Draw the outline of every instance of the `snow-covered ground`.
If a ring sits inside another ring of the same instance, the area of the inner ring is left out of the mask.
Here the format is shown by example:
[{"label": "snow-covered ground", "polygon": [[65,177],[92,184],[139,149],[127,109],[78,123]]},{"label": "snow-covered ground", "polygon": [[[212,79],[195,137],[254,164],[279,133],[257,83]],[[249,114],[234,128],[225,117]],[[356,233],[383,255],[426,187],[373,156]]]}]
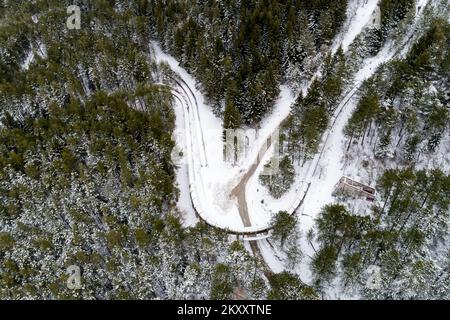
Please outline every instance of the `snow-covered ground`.
[{"label": "snow-covered ground", "polygon": [[[280,199],[274,199],[268,192],[267,188],[263,187],[259,182],[259,175],[264,168],[264,164],[268,163],[274,152],[274,145],[271,146],[262,158],[260,163],[252,177],[248,181],[246,189],[246,196],[248,208],[248,212],[253,225],[259,227],[264,228],[268,226],[271,220],[273,214],[281,210],[293,212],[299,201],[299,195],[303,193],[299,190],[305,186],[297,179],[288,193]],[[272,114],[263,120],[259,136],[266,137],[274,133],[280,124],[289,114],[291,105],[294,101],[292,94],[287,87],[282,86],[280,97],[276,104]],[[253,160],[257,154],[252,154]]]},{"label": "snow-covered ground", "polygon": [[22,62],[21,67],[22,69],[27,70],[28,70],[31,64],[35,59],[35,54],[37,53],[41,58],[45,59],[47,56],[47,50],[46,46],[42,43],[38,43],[38,48],[37,50],[33,48],[33,45],[30,50],[27,54],[24,61]]},{"label": "snow-covered ground", "polygon": [[365,27],[375,25],[373,24],[379,23],[380,13],[378,6],[379,0],[352,0],[348,3],[347,12],[347,20],[344,22],[343,31],[338,35],[333,43],[332,49],[333,53],[341,45],[344,51],[346,51],[350,45]]},{"label": "snow-covered ground", "polygon": [[[186,157],[186,153],[182,150],[187,150],[188,144],[185,134],[175,134],[174,138],[176,145],[173,152],[177,155],[172,158],[175,159],[180,159],[174,163],[178,168],[176,175],[177,183],[180,193],[177,205],[183,215],[183,222],[185,227],[194,226],[198,220],[191,202],[189,186],[189,170],[187,161],[183,161],[183,157]],[[184,103],[183,99],[179,94],[172,92],[175,102],[174,109],[176,117],[175,124],[177,128],[185,128]],[[180,152],[185,154],[181,156]]]}]

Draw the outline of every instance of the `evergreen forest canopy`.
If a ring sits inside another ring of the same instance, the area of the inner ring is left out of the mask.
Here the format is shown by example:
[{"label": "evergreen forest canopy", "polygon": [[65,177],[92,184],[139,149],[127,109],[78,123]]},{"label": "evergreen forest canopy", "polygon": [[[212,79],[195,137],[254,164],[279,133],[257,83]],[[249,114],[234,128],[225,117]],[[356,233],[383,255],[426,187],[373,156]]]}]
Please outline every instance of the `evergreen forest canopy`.
[{"label": "evergreen forest canopy", "polygon": [[[381,26],[364,31],[345,54],[341,47],[332,55],[327,51],[345,23],[348,1],[272,0],[180,0],[0,1],[0,299],[231,299],[241,290],[251,299],[316,299],[326,296],[335,285],[369,299],[450,298],[450,255],[448,245],[450,178],[448,169],[429,165],[449,136],[449,95],[450,29],[448,19],[430,17],[420,35],[405,56],[386,63],[358,89],[356,107],[343,132],[349,157],[374,156],[370,165],[378,171],[375,182],[380,198],[364,217],[353,213],[349,199],[341,198],[321,210],[309,234],[299,234],[297,217],[281,211],[273,216],[271,245],[284,257],[282,262],[290,272],[272,273],[264,261],[251,255],[240,241],[230,242],[226,232],[200,224],[185,229],[182,214],[175,205],[179,195],[175,180],[176,167],[172,162],[174,119],[172,95],[159,84],[167,79],[167,66],[155,64],[149,52],[149,41],[156,40],[195,76],[214,113],[223,118],[224,129],[256,124],[271,111],[283,83],[297,92],[320,70],[305,96],[299,95],[281,129],[282,170],[278,176],[260,179],[275,199],[281,197],[294,181],[296,169],[319,152],[320,141],[343,97],[352,89],[352,77],[364,58],[375,56],[387,42],[400,36],[414,16],[415,0],[380,0]],[[75,3],[82,8],[82,29],[65,29],[66,7]],[[379,265],[386,276],[378,290],[366,290],[367,270],[373,263]],[[66,269],[71,265],[83,268],[83,291],[68,290]],[[313,280],[306,285],[294,270],[300,265],[311,268]],[[310,260],[300,251],[299,240],[317,245]]]},{"label": "evergreen forest canopy", "polygon": [[[151,0],[150,4],[155,33],[163,46],[177,57],[187,69],[194,73],[199,80],[206,96],[210,101],[216,114],[220,115],[227,105],[231,104],[238,109],[243,123],[254,124],[258,122],[270,111],[279,92],[279,85],[288,79],[297,82],[310,77],[318,61],[312,61],[318,52],[329,46],[345,20],[347,0],[331,1],[290,0],[281,2],[273,0],[215,1],[167,1]],[[288,70],[299,69],[295,75]]]},{"label": "evergreen forest canopy", "polygon": [[[82,4],[83,28],[72,33],[64,27],[69,1],[0,1],[0,74],[1,107],[0,154],[0,299],[127,299],[229,297],[238,283],[253,297],[265,297],[269,288],[261,279],[263,267],[238,244],[230,245],[224,232],[207,227],[201,223],[192,228],[183,228],[180,214],[174,206],[178,193],[174,181],[175,168],[170,156],[174,143],[171,136],[174,124],[171,95],[157,84],[163,69],[154,64],[147,53],[150,33],[143,3],[93,1]],[[77,264],[82,270],[82,290],[70,290],[67,286],[67,267]],[[28,67],[23,66],[30,52],[34,57]]]}]

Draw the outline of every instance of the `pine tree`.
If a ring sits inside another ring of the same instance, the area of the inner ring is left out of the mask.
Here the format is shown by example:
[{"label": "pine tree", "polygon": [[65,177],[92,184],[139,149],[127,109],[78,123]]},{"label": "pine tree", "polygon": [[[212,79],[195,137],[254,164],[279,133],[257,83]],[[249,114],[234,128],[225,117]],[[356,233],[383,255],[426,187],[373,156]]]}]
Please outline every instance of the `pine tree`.
[{"label": "pine tree", "polygon": [[224,120],[223,121],[223,128],[226,129],[238,129],[241,125],[241,116],[239,111],[231,100],[229,100],[226,105],[223,116]]},{"label": "pine tree", "polygon": [[293,233],[296,232],[296,228],[297,222],[295,215],[291,215],[285,211],[280,211],[273,217],[271,222],[272,228],[272,237],[274,240],[279,242],[281,247],[283,247],[287,238]]},{"label": "pine tree", "polygon": [[363,96],[360,100],[356,109],[349,120],[344,129],[344,133],[349,139],[349,143],[348,148],[349,148],[354,137],[358,138],[362,137],[362,143],[364,143],[364,138],[369,127],[372,122],[375,118],[381,111],[380,106],[378,94],[372,93],[371,94]]},{"label": "pine tree", "polygon": [[230,299],[231,295],[233,292],[233,286],[230,267],[224,264],[217,264],[214,269],[212,277],[211,289],[210,296],[211,299],[222,299],[220,300]]},{"label": "pine tree", "polygon": [[[288,191],[294,181],[295,175],[295,170],[289,157],[285,155],[279,163],[279,170],[268,175],[261,173],[259,179],[262,185],[267,187],[271,195],[276,199],[281,198],[284,193]],[[272,163],[276,161],[276,159],[272,159]]]},{"label": "pine tree", "polygon": [[269,278],[269,282],[271,286],[271,289],[267,297],[268,299],[281,300],[296,300],[300,299],[307,300],[313,300],[318,299],[318,295],[313,288],[306,285],[295,275],[291,273],[287,272],[283,272],[274,274]]}]

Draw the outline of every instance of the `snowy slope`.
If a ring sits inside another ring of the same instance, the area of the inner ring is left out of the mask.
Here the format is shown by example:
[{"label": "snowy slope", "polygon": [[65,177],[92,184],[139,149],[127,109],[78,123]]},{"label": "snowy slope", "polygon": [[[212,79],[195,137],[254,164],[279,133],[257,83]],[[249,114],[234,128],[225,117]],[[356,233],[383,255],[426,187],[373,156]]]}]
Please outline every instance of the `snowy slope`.
[{"label": "snowy slope", "polygon": [[347,18],[344,24],[342,32],[337,36],[334,42],[332,47],[332,51],[335,52],[340,45],[345,52],[349,46],[354,40],[362,31],[366,26],[371,25],[373,20],[379,19],[379,10],[376,9],[380,0],[351,0],[348,5],[347,12]]}]

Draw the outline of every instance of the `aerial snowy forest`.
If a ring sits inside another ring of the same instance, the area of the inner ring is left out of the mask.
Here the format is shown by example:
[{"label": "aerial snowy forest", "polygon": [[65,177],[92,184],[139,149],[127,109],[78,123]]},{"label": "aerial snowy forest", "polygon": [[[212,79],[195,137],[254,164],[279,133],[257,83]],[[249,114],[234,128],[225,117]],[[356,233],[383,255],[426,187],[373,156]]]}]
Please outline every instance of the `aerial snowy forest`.
[{"label": "aerial snowy forest", "polygon": [[[448,0],[244,0],[0,0],[0,299],[444,299],[450,299],[450,5]],[[229,129],[255,133],[240,151],[236,143],[232,161],[225,157],[225,139]],[[66,23],[71,5],[80,8],[81,28],[70,29]],[[80,269],[80,287],[68,286],[73,265]],[[265,171],[278,158],[278,170],[268,175]],[[272,132],[280,134],[275,144]]]}]

